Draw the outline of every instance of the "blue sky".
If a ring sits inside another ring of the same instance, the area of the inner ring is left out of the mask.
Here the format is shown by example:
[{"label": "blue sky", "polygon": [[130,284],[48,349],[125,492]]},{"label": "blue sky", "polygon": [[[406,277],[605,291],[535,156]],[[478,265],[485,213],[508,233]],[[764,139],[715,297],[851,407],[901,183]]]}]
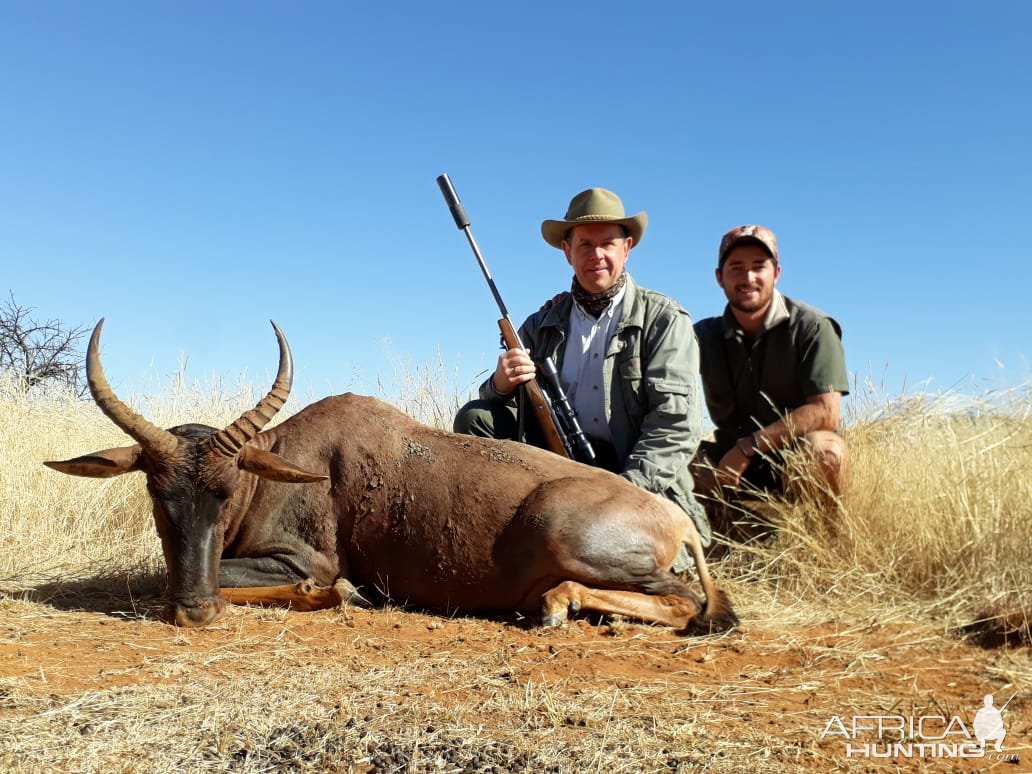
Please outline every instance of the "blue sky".
[{"label": "blue sky", "polygon": [[640,283],[676,297],[696,319],[721,312],[724,300],[712,274],[719,235],[734,225],[757,221],[777,231],[783,258],[782,292],[825,309],[843,324],[849,371],[886,389],[980,391],[1027,383],[1032,377],[1027,284],[1032,220],[1032,72],[1028,52],[1029,2],[801,3],[522,3],[0,2],[0,289],[44,316],[88,326],[105,316],[104,361],[115,388],[131,391],[177,371],[186,356],[188,377],[266,378],[275,370],[274,318],[291,341],[300,389],[311,397],[351,389],[372,392],[399,360],[421,365],[440,357],[463,386],[495,363],[497,311],[462,234],[455,229],[434,179],[448,171],[472,219],[473,229],[516,323],[571,281],[568,265],[539,235],[540,220],[562,216],[571,195],[594,185],[615,189],[631,212],[648,211],[651,226],[628,266]]}]

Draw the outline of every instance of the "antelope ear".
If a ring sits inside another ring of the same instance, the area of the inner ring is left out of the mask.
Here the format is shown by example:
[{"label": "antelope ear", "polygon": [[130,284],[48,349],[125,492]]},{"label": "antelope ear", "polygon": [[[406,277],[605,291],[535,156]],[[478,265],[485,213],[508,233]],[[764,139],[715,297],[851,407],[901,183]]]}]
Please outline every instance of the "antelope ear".
[{"label": "antelope ear", "polygon": [[308,472],[288,462],[278,455],[246,444],[238,455],[238,467],[260,477],[275,481],[289,483],[307,483],[316,482],[328,479],[327,475],[316,474]]},{"label": "antelope ear", "polygon": [[60,472],[71,475],[98,478],[110,478],[140,469],[138,464],[142,449],[141,445],[137,444],[129,447],[120,447],[99,451],[86,455],[62,461],[45,461],[43,465]]}]

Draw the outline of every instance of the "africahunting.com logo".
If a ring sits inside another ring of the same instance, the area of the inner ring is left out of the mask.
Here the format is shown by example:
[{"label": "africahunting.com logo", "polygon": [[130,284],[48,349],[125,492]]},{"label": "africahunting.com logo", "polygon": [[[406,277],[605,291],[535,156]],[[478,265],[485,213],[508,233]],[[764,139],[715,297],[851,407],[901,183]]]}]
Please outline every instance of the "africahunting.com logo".
[{"label": "africahunting.com logo", "polygon": [[842,740],[846,757],[880,759],[905,758],[983,758],[997,761],[1018,762],[1017,754],[1007,752],[1003,745],[1006,734],[1004,714],[1014,695],[1001,707],[995,706],[993,694],[986,694],[982,705],[968,720],[955,714],[948,717],[941,714],[911,715],[871,715],[831,716],[820,735],[819,740]]}]

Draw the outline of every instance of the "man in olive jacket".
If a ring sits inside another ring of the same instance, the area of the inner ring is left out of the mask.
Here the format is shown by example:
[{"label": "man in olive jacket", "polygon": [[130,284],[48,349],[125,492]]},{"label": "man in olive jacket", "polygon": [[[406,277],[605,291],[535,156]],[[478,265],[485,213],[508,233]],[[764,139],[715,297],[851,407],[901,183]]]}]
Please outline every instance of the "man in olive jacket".
[{"label": "man in olive jacket", "polygon": [[[536,377],[535,360],[550,356],[556,361],[560,382],[598,456],[598,464],[645,489],[671,499],[691,516],[705,546],[712,538],[704,510],[693,496],[690,464],[702,437],[701,398],[698,386],[699,352],[690,316],[673,299],[641,287],[624,271],[631,249],[640,242],[647,226],[647,213],[626,217],[621,199],[606,189],[594,188],[574,196],[563,220],[545,220],[541,228],[546,243],[562,251],[575,273],[570,293],[563,293],[525,321],[518,332],[527,351],[513,348],[500,355],[495,372],[481,386],[480,399],[463,406],[454,421],[454,431],[487,437],[516,439],[543,446],[530,410],[524,407],[520,385]],[[683,551],[674,569],[687,564]]]}]

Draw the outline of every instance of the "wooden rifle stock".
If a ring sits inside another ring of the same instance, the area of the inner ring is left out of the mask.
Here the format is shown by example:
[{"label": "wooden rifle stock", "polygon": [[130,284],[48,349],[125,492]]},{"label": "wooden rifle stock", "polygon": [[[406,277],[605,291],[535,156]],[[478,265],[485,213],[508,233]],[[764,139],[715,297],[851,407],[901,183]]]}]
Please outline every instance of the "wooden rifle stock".
[{"label": "wooden rifle stock", "polygon": [[[523,384],[527,398],[537,421],[547,448],[551,451],[562,456],[571,457],[565,438],[559,428],[554,416],[551,402],[536,378]],[[507,316],[499,319],[498,324],[507,349],[519,348],[524,349],[511,320]]]},{"label": "wooden rifle stock", "polygon": [[[498,323],[507,349],[524,348],[471,231],[469,218],[447,174],[443,174],[437,177],[437,182],[452,215],[457,227],[464,232],[487,282],[502,316]],[[530,403],[548,449],[555,453],[568,458],[573,458],[567,440],[555,418],[551,402],[536,378],[522,385]]]}]

